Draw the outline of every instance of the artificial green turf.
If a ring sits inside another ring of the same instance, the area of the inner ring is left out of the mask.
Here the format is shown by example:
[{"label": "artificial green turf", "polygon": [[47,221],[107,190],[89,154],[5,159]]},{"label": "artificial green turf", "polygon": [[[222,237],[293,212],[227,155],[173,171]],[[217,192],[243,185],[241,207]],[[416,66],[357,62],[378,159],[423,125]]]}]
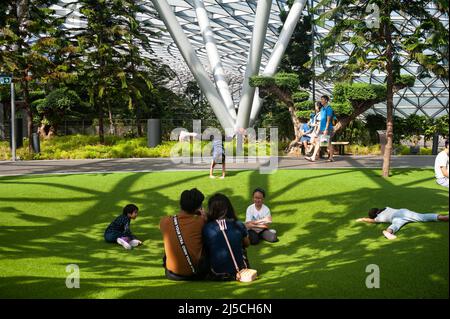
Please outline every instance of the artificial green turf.
[{"label": "artificial green turf", "polygon": [[[409,224],[400,230],[398,240],[390,242],[382,237],[381,232],[387,225],[372,225],[356,223],[354,219],[364,216],[369,207],[405,207],[419,212],[448,213],[448,190],[435,184],[432,170],[395,169],[390,179],[382,179],[378,170],[360,169],[342,169],[338,170],[281,170],[271,175],[263,175],[256,171],[231,171],[225,180],[210,180],[207,172],[172,172],[0,177],[0,298],[448,298],[448,223]],[[245,209],[251,202],[251,190],[258,186],[267,190],[266,204],[271,208],[274,220],[273,227],[278,231],[280,242],[271,244],[264,242],[250,248],[248,252],[252,268],[257,269],[261,278],[255,282],[246,284],[235,282],[174,282],[165,279],[161,261],[163,246],[158,226],[161,216],[176,213],[181,190],[197,187],[208,197],[217,191],[229,195],[241,219],[245,219]],[[104,229],[129,201],[140,206],[140,215],[131,225],[133,232],[145,241],[144,245],[128,252],[118,245],[105,243],[103,237]],[[80,266],[80,289],[66,289],[66,267],[69,263]],[[369,290],[365,284],[367,275],[366,267],[371,264],[379,265],[380,270],[381,288]]]}]

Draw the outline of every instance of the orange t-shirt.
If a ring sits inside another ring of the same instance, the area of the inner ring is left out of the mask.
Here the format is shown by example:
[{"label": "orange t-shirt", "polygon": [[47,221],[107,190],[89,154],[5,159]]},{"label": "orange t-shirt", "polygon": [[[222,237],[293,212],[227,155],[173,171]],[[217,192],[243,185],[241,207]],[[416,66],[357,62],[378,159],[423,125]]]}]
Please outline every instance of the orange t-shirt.
[{"label": "orange t-shirt", "polygon": [[[166,257],[166,268],[177,275],[186,276],[193,275],[192,271],[181,248],[180,243],[176,234],[172,216],[166,216],[161,219],[160,224],[160,229],[163,236],[164,246]],[[202,216],[180,212],[177,216],[181,233],[194,266],[197,267],[202,253],[203,246],[202,235],[202,231],[205,221]]]}]

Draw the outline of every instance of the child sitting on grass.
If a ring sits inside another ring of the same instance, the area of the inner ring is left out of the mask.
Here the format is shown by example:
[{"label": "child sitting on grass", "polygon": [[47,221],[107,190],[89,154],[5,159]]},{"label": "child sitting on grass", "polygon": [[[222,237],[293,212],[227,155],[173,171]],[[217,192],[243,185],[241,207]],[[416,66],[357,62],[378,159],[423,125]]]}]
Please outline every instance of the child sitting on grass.
[{"label": "child sitting on grass", "polygon": [[117,243],[121,245],[126,249],[129,250],[143,243],[135,237],[131,232],[130,225],[131,219],[136,220],[138,213],[138,207],[133,204],[127,204],[123,209],[123,213],[119,216],[109,225],[105,231],[104,236],[106,242],[113,243]]},{"label": "child sitting on grass", "polygon": [[264,206],[265,191],[260,188],[256,188],[253,192],[253,200],[254,204],[251,205],[247,208],[245,226],[247,227],[251,244],[253,245],[258,244],[261,238],[269,242],[274,242],[278,241],[275,229],[269,229],[269,225],[272,221],[270,210],[265,204]]}]

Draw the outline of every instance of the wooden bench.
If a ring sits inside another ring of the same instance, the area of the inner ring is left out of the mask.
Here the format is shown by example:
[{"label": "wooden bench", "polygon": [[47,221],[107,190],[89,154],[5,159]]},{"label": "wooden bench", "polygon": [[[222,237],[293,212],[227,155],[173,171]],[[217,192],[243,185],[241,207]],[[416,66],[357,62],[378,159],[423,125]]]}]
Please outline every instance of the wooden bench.
[{"label": "wooden bench", "polygon": [[347,141],[340,141],[338,142],[334,142],[330,143],[334,146],[335,145],[339,146],[338,147],[339,151],[339,155],[344,155],[345,153],[345,145],[347,145],[350,143]]}]

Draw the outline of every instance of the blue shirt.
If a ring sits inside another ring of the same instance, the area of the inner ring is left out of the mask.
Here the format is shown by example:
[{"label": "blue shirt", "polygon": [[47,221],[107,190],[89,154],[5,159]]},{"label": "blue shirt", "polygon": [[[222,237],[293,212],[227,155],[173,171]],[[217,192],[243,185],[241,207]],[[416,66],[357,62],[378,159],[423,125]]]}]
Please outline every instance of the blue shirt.
[{"label": "blue shirt", "polygon": [[[333,120],[333,110],[329,104],[322,108],[320,112],[321,116],[320,125],[320,131],[324,131],[328,129],[329,133],[333,130],[332,118]],[[326,128],[327,118],[328,117],[330,117],[328,128]]]},{"label": "blue shirt", "polygon": [[300,131],[301,129],[304,133],[308,133],[310,129],[309,125],[307,123],[303,123],[300,128]]},{"label": "blue shirt", "polygon": [[[206,224],[203,229],[203,241],[206,255],[214,272],[219,273],[236,274],[236,269],[223,234],[216,221],[211,221]],[[226,233],[234,254],[237,263],[240,269],[245,268],[245,265],[243,255],[244,251],[243,246],[243,239],[249,235],[244,224],[238,221],[226,220]]]}]

